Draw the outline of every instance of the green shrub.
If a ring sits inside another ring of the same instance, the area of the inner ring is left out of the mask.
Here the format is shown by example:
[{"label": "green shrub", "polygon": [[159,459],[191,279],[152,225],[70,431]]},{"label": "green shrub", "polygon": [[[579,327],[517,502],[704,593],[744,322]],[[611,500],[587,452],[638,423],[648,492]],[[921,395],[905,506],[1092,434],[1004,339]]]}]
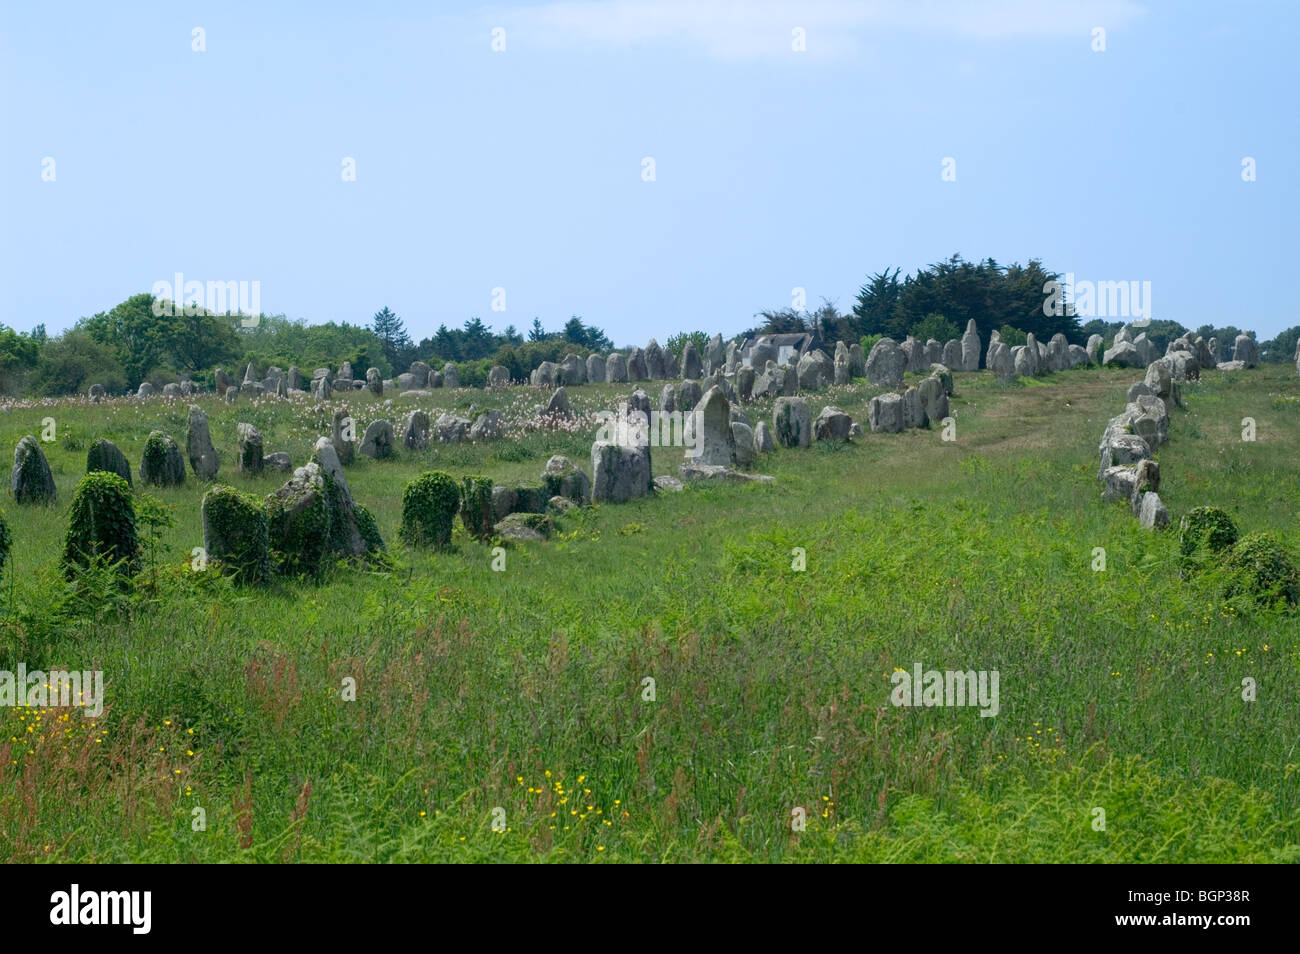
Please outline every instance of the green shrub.
[{"label": "green shrub", "polygon": [[864,359],[870,355],[871,350],[877,342],[879,342],[884,336],[880,334],[872,334],[870,335],[865,335],[860,338],[860,345]]},{"label": "green shrub", "polygon": [[444,472],[427,472],[408,483],[403,492],[403,512],[400,533],[404,540],[414,546],[429,546],[446,547],[450,543],[453,521],[459,506],[460,496],[455,480]]},{"label": "green shrub", "polygon": [[482,477],[469,476],[463,479],[460,511],[463,524],[467,532],[477,539],[486,540],[491,538],[495,521],[492,503],[492,481]]},{"label": "green shrub", "polygon": [[1196,507],[1185,514],[1180,521],[1180,550],[1182,570],[1185,575],[1194,572],[1215,555],[1231,547],[1238,541],[1238,530],[1231,518],[1222,508],[1211,506]]},{"label": "green shrub", "polygon": [[268,521],[266,510],[258,499],[228,486],[219,485],[206,492],[201,505],[204,546],[208,559],[215,562],[239,584],[258,584],[266,582],[270,576]]},{"label": "green shrub", "polygon": [[1239,595],[1249,596],[1259,603],[1274,604],[1282,601],[1294,605],[1300,595],[1300,576],[1289,552],[1272,533],[1256,532],[1241,538],[1227,554],[1224,567],[1228,580],[1223,594],[1230,598]]},{"label": "green shrub", "polygon": [[84,476],[78,484],[74,495],[62,562],[66,576],[71,580],[78,571],[101,559],[115,565],[125,574],[134,574],[138,568],[139,550],[133,501],[130,488],[124,479],[116,474],[96,470]]}]

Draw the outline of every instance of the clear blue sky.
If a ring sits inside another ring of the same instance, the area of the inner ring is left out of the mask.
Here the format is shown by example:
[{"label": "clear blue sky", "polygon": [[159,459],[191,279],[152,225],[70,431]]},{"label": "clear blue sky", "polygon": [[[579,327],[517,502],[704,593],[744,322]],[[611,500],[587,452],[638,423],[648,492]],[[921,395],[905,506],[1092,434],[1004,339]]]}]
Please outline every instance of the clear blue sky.
[{"label": "clear blue sky", "polygon": [[[583,3],[5,3],[0,19],[0,321],[24,331],[43,321],[52,333],[180,272],[188,279],[259,281],[264,312],[363,323],[385,303],[399,313],[416,339],[476,314],[497,330],[539,318],[552,330],[577,313],[622,344],[691,329],[737,333],[762,309],[787,305],[796,286],[848,309],[867,274],[897,264],[906,272],[953,254],[1011,262],[1037,258],[1080,279],[1151,281],[1153,317],[1254,328],[1263,339],[1294,323],[1300,147],[1297,3],[1136,2],[1132,0],[913,2],[641,0]],[[343,157],[356,159],[356,182],[341,181]],[[1245,156],[1256,159],[1257,181],[1241,181]],[[956,159],[956,182],[941,180],[943,158]],[[506,312],[491,310],[493,288],[506,289]],[[656,181],[643,181],[642,158],[654,157]],[[794,27],[805,29],[807,51],[792,50]],[[192,51],[194,27],[205,30],[206,52]],[[492,51],[493,28],[505,29],[505,52]],[[1095,26],[1105,27],[1105,52],[1093,52]],[[54,158],[55,181],[42,181],[44,158]]]}]

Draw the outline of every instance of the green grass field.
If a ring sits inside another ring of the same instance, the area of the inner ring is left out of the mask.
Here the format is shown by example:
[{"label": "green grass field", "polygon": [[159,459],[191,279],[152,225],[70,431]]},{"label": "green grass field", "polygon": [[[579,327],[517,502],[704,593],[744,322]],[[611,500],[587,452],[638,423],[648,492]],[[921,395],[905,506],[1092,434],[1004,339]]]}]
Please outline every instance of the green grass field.
[{"label": "green grass field", "polygon": [[[563,516],[550,542],[510,548],[504,573],[491,570],[491,548],[456,532],[451,553],[407,551],[397,537],[403,485],[427,469],[533,483],[550,454],[566,454],[587,471],[592,432],[535,431],[497,444],[443,446],[348,468],[353,495],[374,513],[391,554],[391,568],[338,568],[324,581],[245,589],[188,565],[200,533],[201,482],[150,494],[174,509],[175,521],[130,593],[94,573],[65,584],[57,564],[69,506],[91,439],[107,436],[138,466],[146,434],[159,427],[183,445],[187,402],[50,403],[0,414],[0,447],[55,419],[59,438],[45,447],[59,487],[54,508],[4,506],[15,544],[0,589],[0,667],[104,669],[109,707],[98,721],[65,712],[0,709],[0,856],[9,861],[887,861],[1256,862],[1300,860],[1300,619],[1220,596],[1212,575],[1179,579],[1177,518],[1195,505],[1222,505],[1243,531],[1272,530],[1300,554],[1300,378],[1285,364],[1236,373],[1205,372],[1171,420],[1170,441],[1158,453],[1173,531],[1144,532],[1123,505],[1102,505],[1096,474],[1098,437],[1140,372],[1088,369],[1002,386],[987,373],[956,376],[956,442],[922,430],[774,453],[756,463],[776,484],[706,486]],[[221,481],[263,496],[284,479],[235,474],[235,425],[248,420],[299,465],[329,426],[332,404],[227,404],[204,398],[222,461]],[[915,666],[1000,672],[1000,710],[892,707],[890,674]],[[434,392],[424,408],[528,407],[547,398],[533,390]],[[814,411],[835,402],[863,423],[872,390],[861,383],[809,397]],[[576,409],[609,408],[631,385],[571,388]],[[681,450],[655,448],[655,474],[675,474]],[[379,415],[373,397],[347,396],[361,425]],[[1257,441],[1241,440],[1242,418],[1257,420]],[[1257,701],[1242,701],[1243,678],[1257,682]],[[806,571],[792,570],[794,548],[806,550]],[[356,679],[356,701],[340,697],[347,676]],[[792,831],[793,809],[805,809],[806,830]],[[1093,570],[1095,547],[1106,549],[1106,570]],[[748,413],[770,422],[770,402]]]}]

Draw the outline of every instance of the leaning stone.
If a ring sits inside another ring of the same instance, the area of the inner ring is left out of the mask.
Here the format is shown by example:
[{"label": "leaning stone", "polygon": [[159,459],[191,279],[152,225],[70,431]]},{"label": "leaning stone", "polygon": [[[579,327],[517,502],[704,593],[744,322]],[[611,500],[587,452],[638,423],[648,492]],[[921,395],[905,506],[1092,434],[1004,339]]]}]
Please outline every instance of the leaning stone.
[{"label": "leaning stone", "polygon": [[131,468],[126,458],[120,450],[113,442],[100,438],[93,442],[88,450],[86,473],[98,471],[113,473],[124,478],[129,487],[132,483]]},{"label": "leaning stone", "polygon": [[196,476],[203,480],[212,480],[219,470],[219,459],[211,439],[208,422],[205,412],[196,405],[190,405],[189,410],[186,441],[188,458]]},{"label": "leaning stone", "polygon": [[10,490],[18,504],[41,504],[52,503],[56,498],[56,488],[51,469],[41,447],[34,436],[29,435],[22,438],[16,445],[13,468],[11,473]]},{"label": "leaning stone", "polygon": [[368,425],[363,435],[358,452],[372,459],[381,459],[392,456],[396,442],[392,423],[385,419],[376,419]]}]

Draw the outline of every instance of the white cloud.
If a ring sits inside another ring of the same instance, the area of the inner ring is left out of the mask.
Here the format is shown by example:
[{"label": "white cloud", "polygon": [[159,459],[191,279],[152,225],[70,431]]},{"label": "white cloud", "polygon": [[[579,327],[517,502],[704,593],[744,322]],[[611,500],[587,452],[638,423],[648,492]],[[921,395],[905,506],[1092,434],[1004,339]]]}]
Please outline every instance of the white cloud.
[{"label": "white cloud", "polygon": [[789,55],[793,29],[800,26],[806,33],[808,56],[839,56],[854,53],[866,40],[878,40],[897,32],[938,32],[973,38],[1042,37],[1076,34],[1086,38],[1093,27],[1120,28],[1146,12],[1135,0],[856,0],[560,0],[499,8],[490,13],[525,45],[564,50],[586,49],[615,51],[644,46],[658,46],[726,60],[749,59]]}]

